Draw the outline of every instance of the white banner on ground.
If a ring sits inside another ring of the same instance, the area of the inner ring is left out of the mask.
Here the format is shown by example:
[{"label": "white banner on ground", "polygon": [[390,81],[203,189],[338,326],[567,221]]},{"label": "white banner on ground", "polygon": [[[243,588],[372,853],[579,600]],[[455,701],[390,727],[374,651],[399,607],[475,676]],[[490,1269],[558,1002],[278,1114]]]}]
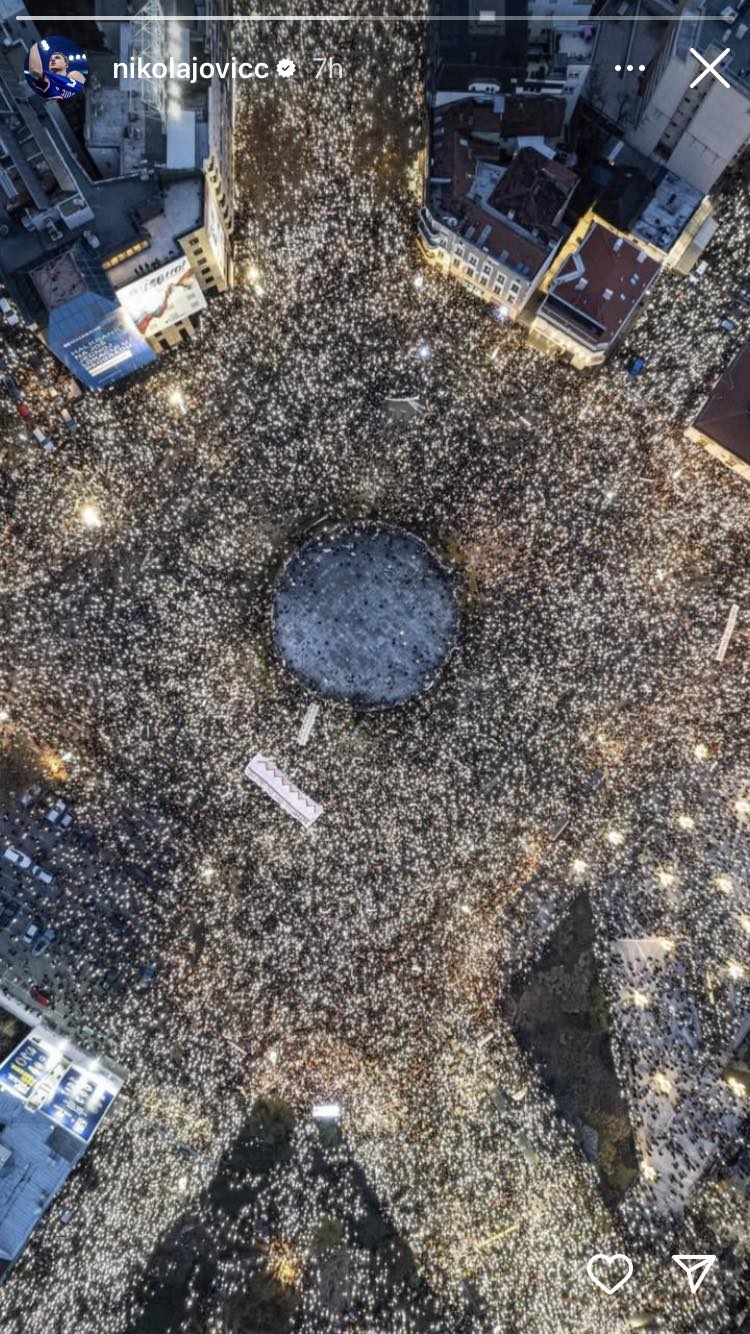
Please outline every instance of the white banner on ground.
[{"label": "white banner on ground", "polygon": [[278,768],[273,759],[257,753],[245,768],[245,775],[264,790],[267,794],[289,814],[301,823],[305,828],[309,828],[323,813],[323,807],[311,799],[303,792]]},{"label": "white banner on ground", "polygon": [[297,737],[297,743],[302,746],[306,745],[318,716],[320,705],[316,702],[312,702],[307,710]]},{"label": "white banner on ground", "polygon": [[725,656],[730,641],[736,625],[739,611],[739,604],[733,603],[730,610],[720,644],[716,655],[717,661],[722,662]]}]

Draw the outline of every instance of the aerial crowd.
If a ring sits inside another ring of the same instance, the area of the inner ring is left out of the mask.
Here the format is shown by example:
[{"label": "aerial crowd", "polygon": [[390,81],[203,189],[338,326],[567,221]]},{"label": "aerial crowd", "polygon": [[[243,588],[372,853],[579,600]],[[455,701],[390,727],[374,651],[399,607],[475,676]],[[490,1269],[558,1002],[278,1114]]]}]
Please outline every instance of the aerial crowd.
[{"label": "aerial crowd", "polygon": [[[141,1318],[144,1275],[170,1281],[160,1243],[200,1203],[260,1096],[294,1109],[299,1165],[342,1149],[319,1141],[312,1104],[337,1102],[346,1146],[435,1296],[428,1310],[421,1289],[395,1313],[362,1257],[349,1260],[346,1308],[332,1315],[310,1240],[336,1206],[345,1235],[358,1206],[351,1172],[341,1172],[341,1202],[307,1193],[304,1167],[268,1173],[246,1213],[257,1236],[273,1212],[297,1296],[289,1329],[609,1334],[614,1320],[656,1308],[683,1334],[726,1329],[740,1279],[728,1271],[693,1298],[669,1254],[719,1250],[742,1224],[741,1204],[721,1180],[709,1179],[686,1198],[669,1187],[685,1143],[663,1132],[664,1097],[723,1164],[732,1148],[716,1126],[739,1098],[720,1078],[748,1005],[748,635],[748,519],[745,487],[682,437],[708,377],[729,353],[719,322],[729,292],[750,266],[750,221],[739,180],[726,183],[703,284],[667,274],[615,358],[591,377],[544,357],[464,291],[424,271],[415,246],[421,94],[419,27],[352,25],[333,38],[345,79],[303,77],[322,38],[279,24],[261,38],[269,59],[293,54],[302,77],[245,91],[237,122],[236,288],[208,305],[198,337],[147,375],[80,405],[81,433],[55,455],[18,457],[16,508],[0,562],[11,605],[2,653],[13,720],[39,744],[75,755],[65,789],[81,819],[128,844],[124,811],[141,813],[145,860],[166,886],[147,939],[161,970],[149,993],[127,992],[104,1020],[106,1049],[129,1070],[126,1088],[88,1157],[0,1296],[0,1319],[8,1334],[121,1334]],[[310,697],[277,660],[272,621],[274,579],[288,556],[318,520],[378,519],[419,535],[457,572],[463,605],[460,643],[430,691],[400,709],[364,714],[325,701],[305,747],[296,740]],[[596,1176],[502,1013],[503,992],[536,967],[550,935],[582,892],[592,901],[599,971],[614,1017],[613,1049],[644,1169],[618,1212],[605,1210]],[[180,1328],[218,1331],[246,1277],[222,1203],[207,1226],[220,1278],[188,1300]],[[306,832],[242,778],[256,751],[272,756],[325,811]],[[595,1251],[625,1251],[635,1261],[632,1283],[606,1301],[590,1287],[584,1265]],[[401,426],[388,418],[387,399],[416,396],[425,414]],[[668,941],[645,966],[628,965],[628,941]],[[732,603],[743,610],[724,663],[715,654]],[[655,1033],[647,1009],[673,1006],[674,1028]],[[634,385],[624,370],[636,347],[649,368]],[[83,506],[96,506],[100,527],[80,522]]]}]

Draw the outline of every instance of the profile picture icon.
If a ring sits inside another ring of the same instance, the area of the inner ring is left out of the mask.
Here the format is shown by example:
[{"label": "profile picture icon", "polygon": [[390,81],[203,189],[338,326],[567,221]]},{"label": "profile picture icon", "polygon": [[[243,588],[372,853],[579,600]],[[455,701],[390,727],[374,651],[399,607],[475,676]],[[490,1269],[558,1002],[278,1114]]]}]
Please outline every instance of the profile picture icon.
[{"label": "profile picture icon", "polygon": [[24,66],[25,76],[28,84],[37,95],[45,99],[62,100],[75,96],[83,90],[88,74],[88,63],[86,53],[74,42],[67,38],[59,36],[43,37],[29,48]]}]

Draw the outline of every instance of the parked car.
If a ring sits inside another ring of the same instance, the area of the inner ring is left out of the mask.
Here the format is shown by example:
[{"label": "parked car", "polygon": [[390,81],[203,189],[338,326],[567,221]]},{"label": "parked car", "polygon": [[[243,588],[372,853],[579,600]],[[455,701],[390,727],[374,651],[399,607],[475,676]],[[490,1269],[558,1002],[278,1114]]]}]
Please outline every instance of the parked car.
[{"label": "parked car", "polygon": [[8,845],[3,854],[4,859],[23,870],[27,870],[31,867],[32,863],[31,857],[12,845]]},{"label": "parked car", "polygon": [[27,425],[31,425],[34,420],[32,416],[31,409],[25,401],[23,401],[18,404],[18,411],[21,416],[26,422]]},{"label": "parked car", "polygon": [[645,358],[638,356],[632,361],[628,371],[628,378],[631,380],[635,380],[642,372],[645,366]]},{"label": "parked car", "polygon": [[119,979],[119,968],[113,966],[108,969],[103,976],[101,983],[102,989],[107,990],[112,988]]},{"label": "parked car", "polygon": [[56,932],[52,927],[47,927],[42,934],[37,937],[32,947],[31,952],[32,956],[36,957],[46,952],[49,946],[56,939]]},{"label": "parked car", "polygon": [[29,990],[29,995],[40,1005],[46,1008],[53,1004],[53,995],[49,992],[33,983]]},{"label": "parked car", "polygon": [[50,452],[54,450],[55,446],[52,440],[41,427],[35,426],[32,431],[35,440],[46,452]]},{"label": "parked car", "polygon": [[20,799],[20,804],[22,808],[26,809],[42,794],[42,789],[40,785],[35,785],[22,795]]},{"label": "parked car", "polygon": [[11,375],[6,373],[2,375],[2,384],[10,398],[16,401],[20,401],[22,396],[19,388],[14,379]]},{"label": "parked car", "polygon": [[73,817],[69,810],[67,802],[60,798],[47,812],[45,818],[51,825],[58,825],[63,828],[68,828],[72,822]]},{"label": "parked car", "polygon": [[0,914],[0,930],[6,929],[14,919],[21,906],[19,901],[12,898],[4,901]]},{"label": "parked car", "polygon": [[0,298],[0,313],[5,324],[12,327],[19,324],[19,316],[9,299],[4,296]]},{"label": "parked car", "polygon": [[145,990],[150,986],[154,979],[158,970],[158,966],[155,961],[146,965],[142,970],[135,985],[137,990]]},{"label": "parked car", "polygon": [[54,885],[56,878],[56,872],[50,871],[35,863],[31,869],[31,875],[42,884],[48,887]]},{"label": "parked car", "polygon": [[33,920],[28,924],[26,929],[23,934],[22,939],[23,943],[27,945],[31,945],[35,938],[40,933],[41,927],[37,921]]}]

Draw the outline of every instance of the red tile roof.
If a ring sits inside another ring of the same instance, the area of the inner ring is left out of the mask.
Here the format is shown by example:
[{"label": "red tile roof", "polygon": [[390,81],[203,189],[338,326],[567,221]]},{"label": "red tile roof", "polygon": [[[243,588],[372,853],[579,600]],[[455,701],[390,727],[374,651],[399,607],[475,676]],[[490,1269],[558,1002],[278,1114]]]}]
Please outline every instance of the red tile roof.
[{"label": "red tile roof", "polygon": [[[488,252],[489,256],[497,260],[503,255],[502,263],[528,279],[534,276],[550,256],[550,246],[542,241],[537,242],[533,238],[518,231],[510,223],[489,214],[473,201],[467,201],[463,207],[459,233],[473,244]],[[471,236],[466,235],[473,226],[474,230]]]},{"label": "red tile roof", "polygon": [[709,399],[693,423],[694,428],[739,458],[750,463],[750,342],[742,348],[729,367],[718,381]]},{"label": "red tile roof", "polygon": [[625,240],[596,222],[589,230],[577,250],[568,256],[552,283],[547,297],[540,310],[540,315],[554,317],[554,321],[568,324],[590,344],[608,346],[617,336],[659,273],[660,264]]},{"label": "red tile roof", "polygon": [[538,136],[546,138],[559,138],[563,131],[565,108],[565,98],[550,95],[509,95],[505,97],[502,115],[502,134],[508,138],[531,136]]},{"label": "red tile roof", "polygon": [[[502,178],[488,200],[470,196],[480,164],[500,165],[501,141],[506,113],[514,116],[517,125],[528,101],[556,104],[559,98],[504,98],[505,110],[494,110],[494,103],[467,98],[435,109],[431,146],[429,203],[437,217],[450,222],[465,239],[529,280],[535,276],[548,260],[563,234],[558,222],[579,179],[569,168],[529,146],[520,149],[510,162],[505,152]],[[557,109],[553,106],[528,110],[528,117],[535,115],[540,122],[557,123]]]},{"label": "red tile roof", "polygon": [[497,211],[509,217],[528,232],[537,232],[546,237],[559,239],[557,224],[578,179],[572,171],[561,163],[548,159],[533,148],[527,147],[519,150],[487,202]]}]

